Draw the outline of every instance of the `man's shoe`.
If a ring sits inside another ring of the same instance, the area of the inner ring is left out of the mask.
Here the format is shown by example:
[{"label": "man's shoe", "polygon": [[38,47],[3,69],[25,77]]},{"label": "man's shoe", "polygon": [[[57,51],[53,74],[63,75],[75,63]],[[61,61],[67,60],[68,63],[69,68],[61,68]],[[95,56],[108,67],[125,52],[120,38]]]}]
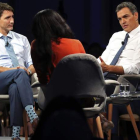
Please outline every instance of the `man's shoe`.
[{"label": "man's shoe", "polygon": [[108,136],[108,130],[112,129],[114,126],[113,122],[111,121],[107,121],[109,122],[104,122],[102,125],[103,132],[105,132]]},{"label": "man's shoe", "polygon": [[28,132],[28,136],[31,137],[35,134],[34,133],[32,125],[30,122],[31,121],[28,121],[27,128]]},{"label": "man's shoe", "polygon": [[39,120],[39,118],[35,118],[32,123],[33,130],[35,131],[36,128],[38,124]]},{"label": "man's shoe", "polygon": [[107,131],[111,129],[115,126],[114,125],[112,121],[108,121],[104,116],[105,115],[100,114],[101,123],[103,131],[104,132],[107,134],[109,132]]}]

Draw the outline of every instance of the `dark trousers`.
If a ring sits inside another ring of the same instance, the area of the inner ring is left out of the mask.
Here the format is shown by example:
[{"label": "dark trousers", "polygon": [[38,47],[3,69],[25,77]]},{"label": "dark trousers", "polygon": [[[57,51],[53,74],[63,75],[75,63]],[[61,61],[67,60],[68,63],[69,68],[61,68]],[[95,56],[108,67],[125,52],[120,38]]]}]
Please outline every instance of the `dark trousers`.
[{"label": "dark trousers", "polygon": [[25,70],[21,69],[17,69],[15,70],[11,70],[0,73],[0,94],[9,94],[10,100],[10,125],[13,126],[22,126],[23,124],[23,109],[28,105],[33,105],[33,95],[32,90],[30,84],[30,79],[28,75]]}]

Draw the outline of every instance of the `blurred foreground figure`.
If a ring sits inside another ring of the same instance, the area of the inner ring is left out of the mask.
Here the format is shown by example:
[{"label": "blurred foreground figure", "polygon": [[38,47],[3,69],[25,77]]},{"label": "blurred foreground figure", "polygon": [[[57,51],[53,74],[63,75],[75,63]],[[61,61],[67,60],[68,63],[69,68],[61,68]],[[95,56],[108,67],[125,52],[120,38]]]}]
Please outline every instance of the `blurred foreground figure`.
[{"label": "blurred foreground figure", "polygon": [[58,96],[60,97],[55,98],[48,104],[46,108],[43,112],[38,126],[33,137],[32,136],[31,140],[54,140],[58,139],[65,140],[100,140],[102,139],[94,138],[89,127],[87,123],[87,120],[81,107],[78,102],[74,98],[70,97]]}]

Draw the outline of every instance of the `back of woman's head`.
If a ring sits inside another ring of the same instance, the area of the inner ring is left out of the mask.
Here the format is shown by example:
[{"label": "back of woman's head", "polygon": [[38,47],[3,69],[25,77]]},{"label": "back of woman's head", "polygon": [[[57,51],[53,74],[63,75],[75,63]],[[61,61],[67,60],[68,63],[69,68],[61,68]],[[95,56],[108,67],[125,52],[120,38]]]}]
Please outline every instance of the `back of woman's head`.
[{"label": "back of woman's head", "polygon": [[43,10],[37,13],[34,18],[32,27],[32,31],[35,38],[36,39],[38,39],[42,37],[43,36],[49,37],[48,39],[54,40],[54,41],[58,39],[59,37],[62,38],[74,38],[73,32],[72,32],[70,28],[66,23],[64,19],[56,12],[52,10],[48,9],[44,9],[46,10]]},{"label": "back of woman's head", "polygon": [[32,28],[32,32],[35,38],[35,42],[34,49],[37,54],[39,57],[40,64],[35,64],[41,69],[39,70],[42,75],[42,76],[46,74],[47,76],[48,70],[49,70],[53,71],[52,56],[52,54],[55,58],[55,54],[53,54],[52,47],[52,41],[57,43],[58,45],[60,42],[59,38],[74,38],[73,32],[72,32],[70,28],[66,23],[64,19],[56,12],[52,10],[48,9],[46,9],[41,11],[36,14],[33,20]]}]

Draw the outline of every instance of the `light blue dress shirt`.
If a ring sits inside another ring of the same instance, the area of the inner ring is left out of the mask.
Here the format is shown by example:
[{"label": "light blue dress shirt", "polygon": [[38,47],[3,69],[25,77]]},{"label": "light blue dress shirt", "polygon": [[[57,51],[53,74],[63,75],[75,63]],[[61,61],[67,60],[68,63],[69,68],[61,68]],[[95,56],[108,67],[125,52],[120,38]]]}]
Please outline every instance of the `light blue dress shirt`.
[{"label": "light blue dress shirt", "polygon": [[[8,41],[13,47],[15,53],[19,63],[19,67],[20,66],[28,68],[31,65],[33,64],[32,61],[30,53],[30,45],[28,39],[24,36],[20,34],[16,33],[12,31],[11,31],[6,35],[9,36]],[[10,67],[8,68],[12,67],[12,62],[10,57],[6,50],[5,46],[5,42],[2,38],[3,35],[0,32],[0,66],[5,67]]]}]

